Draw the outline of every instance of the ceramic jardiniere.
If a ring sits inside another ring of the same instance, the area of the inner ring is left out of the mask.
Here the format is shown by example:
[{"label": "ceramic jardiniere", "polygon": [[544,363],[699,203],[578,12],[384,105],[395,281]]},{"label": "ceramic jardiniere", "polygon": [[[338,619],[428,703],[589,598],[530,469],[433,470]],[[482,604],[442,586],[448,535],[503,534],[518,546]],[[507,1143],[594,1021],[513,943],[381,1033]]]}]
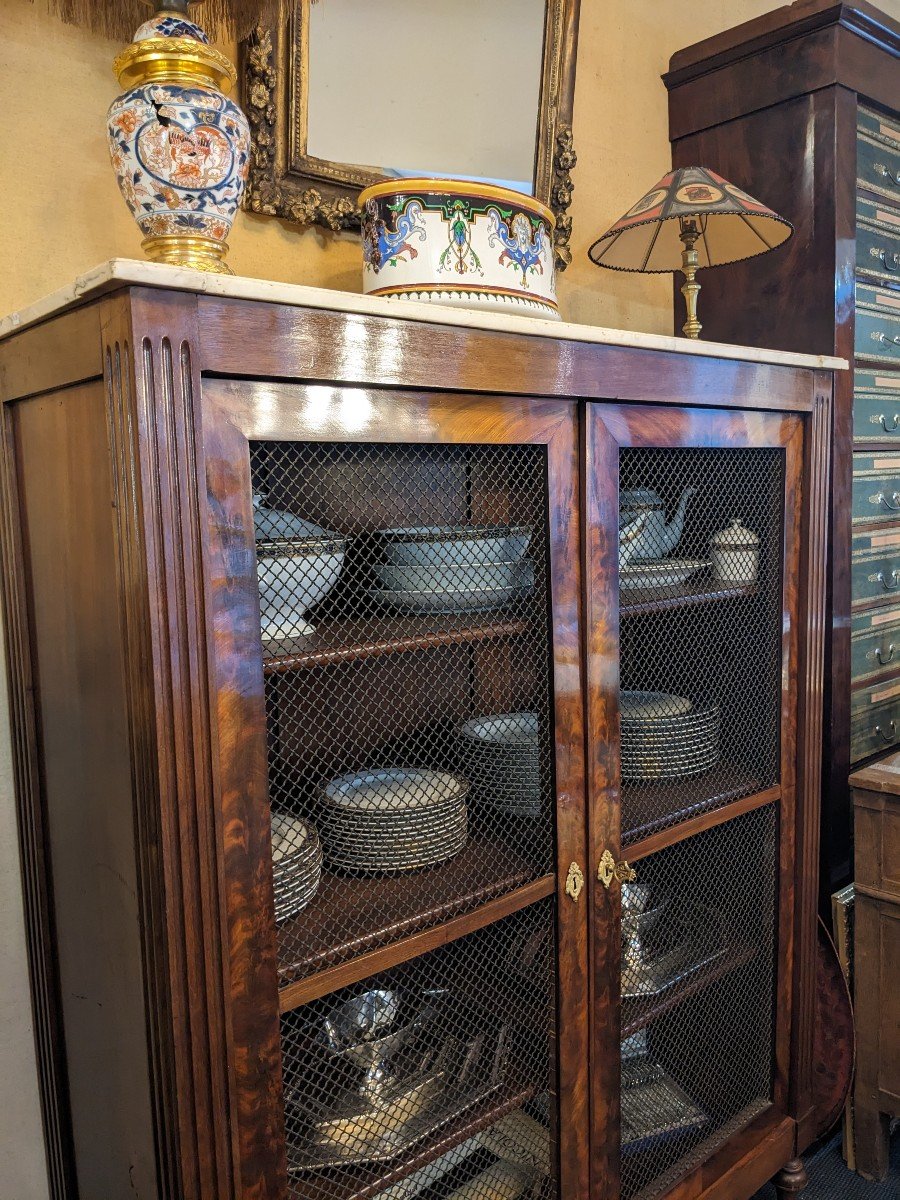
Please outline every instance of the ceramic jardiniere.
[{"label": "ceramic jardiniere", "polygon": [[127,90],[112,103],[107,121],[111,157],[122,193],[144,236],[143,249],[152,260],[230,274],[222,260],[228,249],[226,241],[244,188],[249,160],[250,129],[242,110],[223,93],[236,81],[232,64],[209,44],[204,31],[181,15],[161,13],[142,25],[113,66],[121,84]]},{"label": "ceramic jardiniere", "polygon": [[558,320],[555,285],[554,217],[551,210],[530,196],[493,185],[446,179],[399,179],[377,184],[364,190],[359,198],[363,214],[363,288],[366,293],[466,306],[489,308]]}]

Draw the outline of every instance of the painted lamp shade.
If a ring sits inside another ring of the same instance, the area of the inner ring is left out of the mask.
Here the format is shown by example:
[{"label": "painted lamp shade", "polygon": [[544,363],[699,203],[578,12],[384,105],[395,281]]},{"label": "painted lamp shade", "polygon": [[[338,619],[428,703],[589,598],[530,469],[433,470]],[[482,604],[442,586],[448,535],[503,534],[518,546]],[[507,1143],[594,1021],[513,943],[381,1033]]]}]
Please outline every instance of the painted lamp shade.
[{"label": "painted lamp shade", "polygon": [[792,235],[792,224],[735,185],[705,167],[687,167],[668,173],[589,248],[589,255],[594,264],[612,269],[654,273],[681,270],[686,278],[682,288],[688,315],[682,330],[688,338],[697,338],[702,328],[697,317],[697,300],[701,285],[695,279],[698,269],[735,262],[775,249]]},{"label": "painted lamp shade", "polygon": [[669,172],[590,247],[589,256],[598,265],[620,270],[644,272],[671,272],[682,268],[682,224],[692,219],[701,229],[696,244],[699,268],[727,264],[774,249],[788,239],[794,230],[790,222],[711,170],[696,166]]},{"label": "painted lamp shade", "polygon": [[471,181],[430,178],[388,180],[365,189],[358,200],[362,209],[363,289],[368,294],[495,310],[551,319],[559,319],[555,290],[554,217],[552,211],[534,197],[490,184]]}]

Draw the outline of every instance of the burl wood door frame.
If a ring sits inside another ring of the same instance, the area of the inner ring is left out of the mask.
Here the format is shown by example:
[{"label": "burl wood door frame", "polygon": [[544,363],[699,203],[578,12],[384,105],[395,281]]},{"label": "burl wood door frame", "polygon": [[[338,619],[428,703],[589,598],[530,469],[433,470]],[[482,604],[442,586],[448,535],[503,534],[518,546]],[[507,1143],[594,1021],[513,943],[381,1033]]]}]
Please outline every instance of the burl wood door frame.
[{"label": "burl wood door frame", "polygon": [[[751,1153],[759,1142],[773,1140],[771,1175],[789,1158],[793,1137],[790,1088],[793,1005],[795,992],[796,854],[798,690],[796,686],[800,654],[798,591],[803,525],[804,418],[796,415],[641,406],[587,404],[585,434],[585,604],[588,755],[591,998],[592,1194],[596,1200],[609,1200],[620,1195],[620,973],[621,969],[620,886],[615,881],[607,890],[597,879],[597,867],[604,850],[633,864],[660,849],[776,800],[779,806],[777,994],[772,1106],[702,1166],[690,1172],[668,1195],[732,1197],[740,1192],[716,1189],[734,1168],[736,1154]],[[635,842],[623,851],[621,841],[621,772],[619,734],[619,668],[618,487],[620,450],[628,447],[754,449],[769,447],[784,450],[784,495],[779,784]]]},{"label": "burl wood door frame", "polygon": [[[206,495],[205,569],[209,592],[211,694],[217,731],[218,811],[225,930],[226,992],[236,1104],[236,1147],[242,1200],[281,1200],[286,1191],[277,973],[269,811],[266,778],[266,724],[250,469],[250,443],[264,441],[482,445],[537,445],[546,447],[557,805],[558,1021],[559,1124],[558,1145],[561,1193],[572,1197],[587,1194],[587,1029],[583,1017],[587,1002],[587,898],[575,903],[563,890],[570,862],[585,863],[584,747],[580,611],[578,406],[565,401],[388,391],[361,387],[230,381],[206,378],[203,385],[200,422]],[[452,931],[427,930],[413,938],[418,954],[486,924],[479,910],[452,922]],[[373,951],[358,960],[351,978],[335,972],[322,994],[385,966],[384,952]]]}]

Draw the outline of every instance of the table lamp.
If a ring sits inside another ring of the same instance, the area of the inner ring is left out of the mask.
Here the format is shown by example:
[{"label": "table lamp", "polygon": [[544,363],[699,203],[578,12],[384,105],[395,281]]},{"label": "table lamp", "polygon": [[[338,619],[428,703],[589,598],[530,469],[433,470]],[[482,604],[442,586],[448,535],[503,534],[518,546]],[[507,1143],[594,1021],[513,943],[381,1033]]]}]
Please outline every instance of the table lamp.
[{"label": "table lamp", "polygon": [[682,271],[685,279],[682,289],[688,314],[682,332],[689,338],[698,338],[702,327],[697,317],[697,303],[700,286],[696,278],[698,269],[738,261],[776,248],[790,237],[794,229],[789,222],[734,185],[706,168],[686,167],[667,174],[590,247],[589,256],[596,265],[619,270],[655,273]]}]

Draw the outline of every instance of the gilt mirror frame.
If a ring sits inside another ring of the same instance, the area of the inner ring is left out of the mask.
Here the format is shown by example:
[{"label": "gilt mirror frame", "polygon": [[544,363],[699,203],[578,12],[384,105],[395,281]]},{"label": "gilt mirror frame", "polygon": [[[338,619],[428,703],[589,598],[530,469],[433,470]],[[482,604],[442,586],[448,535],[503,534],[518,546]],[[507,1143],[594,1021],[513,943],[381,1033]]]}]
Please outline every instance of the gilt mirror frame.
[{"label": "gilt mirror frame", "polygon": [[[307,151],[309,11],[310,0],[297,0],[283,27],[258,27],[241,46],[243,105],[251,125],[252,145],[244,208],[253,213],[276,216],[304,225],[316,224],[334,231],[359,228],[362,220],[356,197],[363,188],[384,178],[385,172],[311,156]],[[534,195],[553,210],[556,217],[555,240],[557,269],[564,269],[570,261],[572,170],[576,162],[572,132],[572,119],[580,0],[545,0],[545,17],[534,170]]]}]

